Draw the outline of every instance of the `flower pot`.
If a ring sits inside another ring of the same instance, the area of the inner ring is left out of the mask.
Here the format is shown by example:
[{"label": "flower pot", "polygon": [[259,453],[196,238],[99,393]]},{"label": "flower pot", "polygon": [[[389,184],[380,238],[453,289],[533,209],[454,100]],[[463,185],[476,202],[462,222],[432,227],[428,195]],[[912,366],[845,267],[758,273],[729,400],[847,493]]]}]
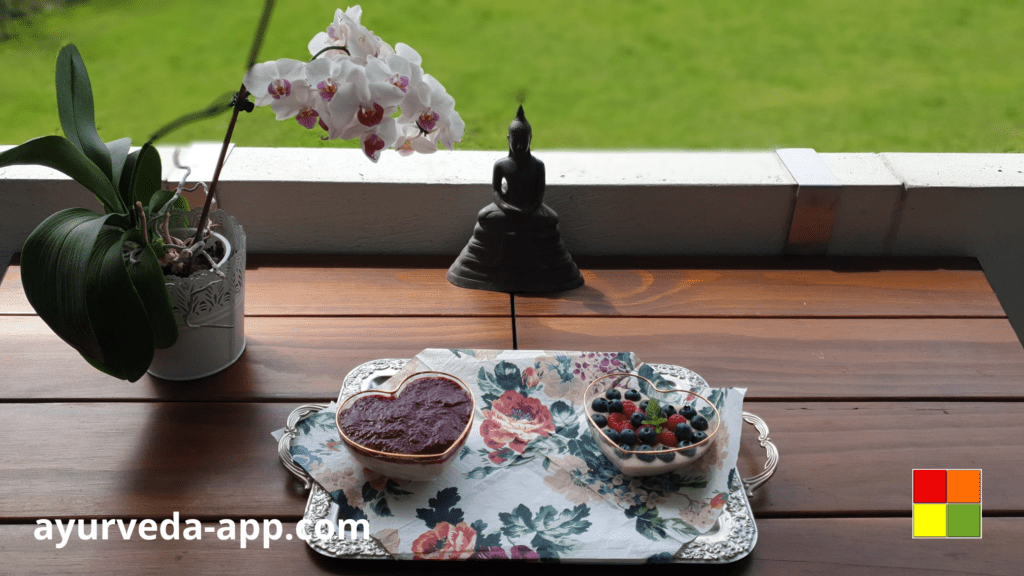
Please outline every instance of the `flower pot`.
[{"label": "flower pot", "polygon": [[[186,278],[172,275],[164,276],[177,321],[179,334],[176,343],[169,348],[156,350],[153,361],[148,371],[151,375],[168,380],[193,380],[214,374],[228,367],[238,359],[245,348],[244,319],[246,240],[244,231],[235,219],[221,210],[213,210],[209,216],[215,241],[224,244],[225,252],[218,265],[223,277],[210,270],[197,271]],[[196,209],[191,216],[191,222],[197,222],[201,209]],[[194,227],[188,235],[194,234]]]}]

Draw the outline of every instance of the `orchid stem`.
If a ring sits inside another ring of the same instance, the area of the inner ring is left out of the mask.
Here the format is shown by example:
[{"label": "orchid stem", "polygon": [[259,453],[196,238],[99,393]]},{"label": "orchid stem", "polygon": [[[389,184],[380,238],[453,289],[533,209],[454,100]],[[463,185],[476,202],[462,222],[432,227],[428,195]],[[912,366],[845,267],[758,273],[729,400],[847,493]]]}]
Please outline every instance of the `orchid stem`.
[{"label": "orchid stem", "polygon": [[[194,245],[200,241],[206,225],[213,200],[216,194],[216,189],[230,143],[235,125],[239,115],[240,109],[236,106],[233,111],[231,120],[229,124],[211,184],[209,188],[193,240]],[[183,272],[185,277],[191,275],[193,260],[191,256],[186,263]],[[237,101],[244,101],[247,95],[247,91],[243,83],[239,91]]]},{"label": "orchid stem", "polygon": [[[216,188],[235,126],[240,110],[240,103],[245,101],[248,93],[243,83],[236,97],[232,115],[211,184],[209,188],[202,212],[192,244],[196,245],[201,240],[201,236],[206,226],[212,202],[215,196]],[[265,0],[262,12],[253,39],[248,56],[246,67],[247,70],[251,69],[257,60],[258,56],[274,5],[275,0]],[[184,277],[191,275],[194,256],[190,256],[184,266]]]},{"label": "orchid stem", "polygon": [[331,50],[343,50],[346,54],[351,55],[351,54],[347,48],[347,46],[331,46],[322,49],[315,54],[310,60],[310,62],[314,61],[317,57]]}]

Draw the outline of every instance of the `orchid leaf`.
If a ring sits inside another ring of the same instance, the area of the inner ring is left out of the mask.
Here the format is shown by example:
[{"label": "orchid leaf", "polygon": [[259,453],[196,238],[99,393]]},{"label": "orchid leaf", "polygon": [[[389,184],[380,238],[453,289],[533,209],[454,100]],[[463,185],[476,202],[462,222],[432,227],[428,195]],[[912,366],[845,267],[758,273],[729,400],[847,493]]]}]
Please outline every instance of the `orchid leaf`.
[{"label": "orchid leaf", "polygon": [[91,326],[83,296],[86,291],[86,273],[90,250],[103,226],[112,215],[99,215],[82,208],[71,208],[52,215],[39,225],[27,238],[21,256],[21,273],[26,297],[41,318],[58,336],[85,356],[100,357],[102,352]]},{"label": "orchid leaf", "polygon": [[108,227],[102,229],[91,246],[83,247],[88,249],[88,261],[85,273],[85,302],[89,321],[102,355],[89,357],[90,363],[104,372],[116,377],[134,382],[143,376],[152,362],[154,354],[153,332],[150,326],[147,310],[133,284],[126,265],[122,249],[124,234],[121,230]]},{"label": "orchid leaf", "polygon": [[56,69],[56,86],[58,110],[61,125],[67,139],[96,165],[106,176],[107,180],[113,180],[111,157],[109,150],[100,138],[96,130],[92,89],[86,68],[80,54],[74,44],[68,44],[62,48],[58,55]]},{"label": "orchid leaf", "polygon": [[107,211],[123,213],[127,211],[110,180],[98,167],[67,139],[59,136],[51,135],[30,140],[14,148],[0,154],[0,166],[34,164],[45,166],[62,172],[80,183],[94,193]]},{"label": "orchid leaf", "polygon": [[122,241],[132,241],[141,246],[139,250],[133,252],[134,258],[125,263],[133,285],[139,295],[148,315],[153,341],[155,348],[166,348],[174,344],[178,336],[177,320],[174,313],[162,270],[158,261],[158,257],[152,247],[152,243],[142,246],[142,234],[138,229],[126,231]]},{"label": "orchid leaf", "polygon": [[136,153],[131,154],[135,157],[132,166],[130,184],[126,187],[122,186],[120,191],[123,199],[128,206],[134,206],[136,201],[141,202],[143,206],[149,206],[151,198],[155,192],[161,190],[163,184],[162,175],[162,167],[159,154],[153,146],[147,143]]},{"label": "orchid leaf", "polygon": [[128,155],[116,188],[122,201],[126,198],[131,198],[132,194],[132,181],[135,171],[135,167],[141,152],[141,148],[129,154]]},{"label": "orchid leaf", "polygon": [[169,201],[175,196],[175,190],[160,190],[151,196],[148,207],[150,216],[154,218],[160,215],[161,211],[165,208]]},{"label": "orchid leaf", "polygon": [[[32,232],[24,245],[21,259],[23,284],[26,296],[39,315],[58,336],[81,353],[93,366],[116,377],[133,381],[142,377],[152,360],[154,333],[147,310],[133,284],[122,254],[122,230],[107,224],[123,217],[117,214],[99,215],[81,208],[72,208],[54,214]],[[152,292],[153,279],[145,279],[141,271],[138,275],[146,293]]]},{"label": "orchid leaf", "polygon": [[131,139],[129,136],[118,140],[106,143],[109,152],[111,157],[111,170],[112,168],[111,182],[114,188],[118,189],[121,176],[130,149]]}]

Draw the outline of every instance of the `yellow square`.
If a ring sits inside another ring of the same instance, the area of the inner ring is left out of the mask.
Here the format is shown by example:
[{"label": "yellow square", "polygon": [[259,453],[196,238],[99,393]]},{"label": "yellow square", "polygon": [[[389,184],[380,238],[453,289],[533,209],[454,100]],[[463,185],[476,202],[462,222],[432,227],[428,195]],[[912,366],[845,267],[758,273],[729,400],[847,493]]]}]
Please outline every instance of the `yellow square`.
[{"label": "yellow square", "polygon": [[915,538],[924,537],[946,537],[947,533],[946,520],[946,504],[913,504],[913,535]]}]

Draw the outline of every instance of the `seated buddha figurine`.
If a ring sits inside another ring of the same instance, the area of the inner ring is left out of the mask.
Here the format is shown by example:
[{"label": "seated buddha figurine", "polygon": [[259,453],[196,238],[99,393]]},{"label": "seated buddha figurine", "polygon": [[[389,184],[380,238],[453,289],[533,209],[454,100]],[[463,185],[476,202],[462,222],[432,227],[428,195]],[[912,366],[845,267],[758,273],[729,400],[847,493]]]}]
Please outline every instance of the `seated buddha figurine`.
[{"label": "seated buddha figurine", "polygon": [[521,105],[508,130],[509,155],[494,164],[492,184],[494,201],[479,212],[472,238],[447,273],[448,281],[459,287],[505,292],[555,292],[577,288],[583,284],[583,278],[560,238],[557,213],[543,203],[545,180],[544,164],[530,153],[532,131]]}]

